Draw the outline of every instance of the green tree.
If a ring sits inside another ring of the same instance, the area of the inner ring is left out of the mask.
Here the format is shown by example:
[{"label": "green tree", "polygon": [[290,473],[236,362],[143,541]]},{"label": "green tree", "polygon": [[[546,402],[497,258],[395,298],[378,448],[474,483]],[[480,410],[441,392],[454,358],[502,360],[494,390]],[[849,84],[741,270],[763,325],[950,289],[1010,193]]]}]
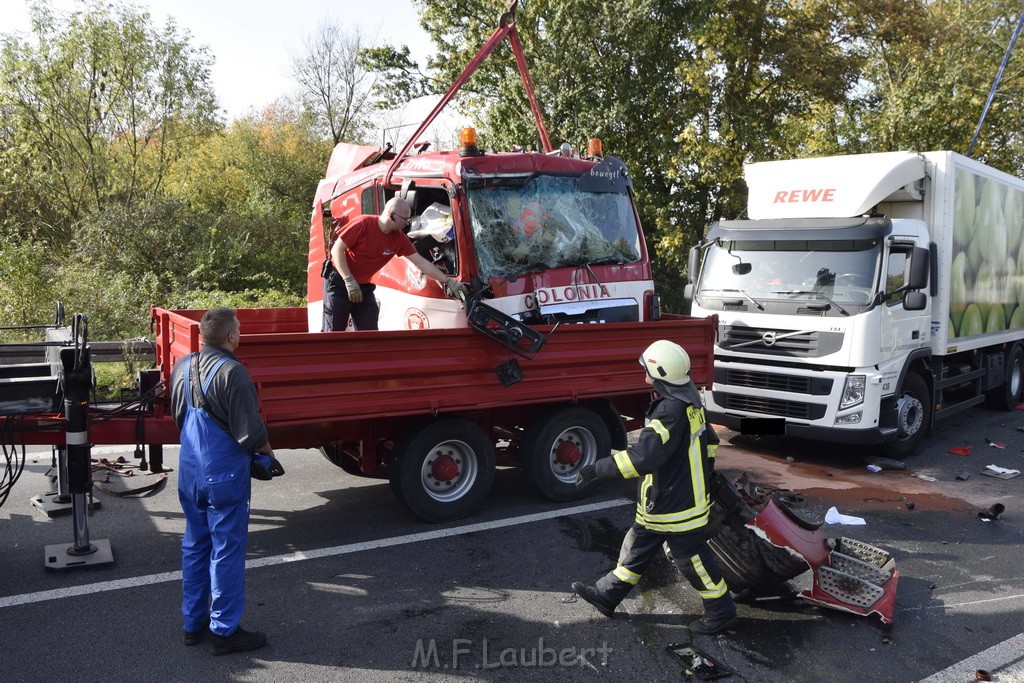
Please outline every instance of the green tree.
[{"label": "green tree", "polygon": [[206,49],[193,46],[188,32],[181,32],[171,19],[161,30],[154,27],[149,16],[131,5],[90,0],[80,10],[59,16],[38,0],[29,0],[32,29],[30,39],[5,34],[0,45],[0,109],[5,119],[0,131],[5,184],[0,191],[0,209],[8,216],[36,219],[41,227],[36,233],[53,247],[66,243],[76,221],[111,204],[131,205],[160,198],[166,170],[191,146],[218,127],[215,98],[209,81],[211,58]]}]

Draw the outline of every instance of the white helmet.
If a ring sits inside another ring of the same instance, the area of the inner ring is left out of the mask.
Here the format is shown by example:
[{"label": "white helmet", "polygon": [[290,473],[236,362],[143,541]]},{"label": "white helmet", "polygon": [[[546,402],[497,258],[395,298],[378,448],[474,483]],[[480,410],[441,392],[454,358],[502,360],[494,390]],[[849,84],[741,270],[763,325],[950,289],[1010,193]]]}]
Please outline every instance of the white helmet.
[{"label": "white helmet", "polygon": [[658,340],[653,343],[644,351],[639,360],[641,364],[652,378],[673,385],[683,385],[689,382],[690,360],[686,351],[676,343],[666,340]]}]

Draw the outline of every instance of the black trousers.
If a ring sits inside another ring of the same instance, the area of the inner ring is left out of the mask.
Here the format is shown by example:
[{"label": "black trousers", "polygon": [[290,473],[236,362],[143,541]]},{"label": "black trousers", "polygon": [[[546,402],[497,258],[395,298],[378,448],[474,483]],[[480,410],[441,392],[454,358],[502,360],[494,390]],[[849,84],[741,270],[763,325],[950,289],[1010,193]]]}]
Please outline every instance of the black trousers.
[{"label": "black trousers", "polygon": [[363,301],[354,305],[348,298],[346,285],[341,275],[331,266],[323,283],[323,322],[322,331],[345,331],[350,315],[356,330],[378,330],[379,306],[374,294],[376,286],[372,284],[359,284],[363,294]]},{"label": "black trousers", "polygon": [[668,534],[653,532],[635,522],[624,538],[616,568],[598,581],[596,587],[609,602],[616,605],[621,602],[640,579],[651,561],[663,544],[667,544],[671,558],[689,582],[698,592],[704,601],[717,599],[729,595],[725,580],[712,552],[706,542],[704,529],[688,533]]}]

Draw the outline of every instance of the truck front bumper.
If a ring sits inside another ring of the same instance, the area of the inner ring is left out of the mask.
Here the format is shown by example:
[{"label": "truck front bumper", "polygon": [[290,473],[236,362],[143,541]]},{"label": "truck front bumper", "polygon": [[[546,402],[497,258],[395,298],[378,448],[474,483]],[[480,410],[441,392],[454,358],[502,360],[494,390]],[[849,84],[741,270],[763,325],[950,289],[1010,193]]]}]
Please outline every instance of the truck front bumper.
[{"label": "truck front bumper", "polygon": [[886,434],[878,428],[873,427],[858,429],[818,426],[789,422],[785,418],[740,416],[708,410],[707,415],[709,422],[749,435],[785,435],[805,439],[829,441],[837,443],[870,445],[882,443],[887,440]]}]

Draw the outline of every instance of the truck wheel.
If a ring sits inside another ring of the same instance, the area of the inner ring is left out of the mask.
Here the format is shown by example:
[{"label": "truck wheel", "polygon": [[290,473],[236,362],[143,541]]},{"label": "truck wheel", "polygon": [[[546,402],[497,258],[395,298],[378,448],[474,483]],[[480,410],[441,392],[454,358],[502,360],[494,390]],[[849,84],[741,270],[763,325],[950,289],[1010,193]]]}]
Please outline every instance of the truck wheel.
[{"label": "truck wheel", "polygon": [[1007,353],[1004,365],[1005,372],[1003,384],[986,393],[986,403],[991,407],[997,410],[1010,411],[1014,410],[1021,396],[1021,391],[1024,384],[1024,349],[1019,345],[1014,345]]},{"label": "truck wheel", "polygon": [[528,482],[539,493],[552,501],[563,502],[579,499],[587,495],[588,489],[580,489],[575,486],[576,474],[582,466],[594,464],[598,458],[608,456],[611,450],[609,431],[603,419],[590,409],[572,405],[538,420],[528,428],[521,444],[521,468]]},{"label": "truck wheel", "polygon": [[906,377],[899,391],[897,402],[897,423],[898,431],[895,439],[884,444],[883,449],[890,457],[899,458],[914,453],[926,435],[932,413],[932,404],[927,385],[922,377],[915,372],[909,372]]},{"label": "truck wheel", "polygon": [[484,502],[493,482],[495,470],[495,454],[493,445],[483,429],[471,421],[461,418],[444,418],[426,424],[407,433],[396,445],[392,453],[390,481],[396,496],[411,512],[428,521],[438,522],[460,518],[472,513]]}]

